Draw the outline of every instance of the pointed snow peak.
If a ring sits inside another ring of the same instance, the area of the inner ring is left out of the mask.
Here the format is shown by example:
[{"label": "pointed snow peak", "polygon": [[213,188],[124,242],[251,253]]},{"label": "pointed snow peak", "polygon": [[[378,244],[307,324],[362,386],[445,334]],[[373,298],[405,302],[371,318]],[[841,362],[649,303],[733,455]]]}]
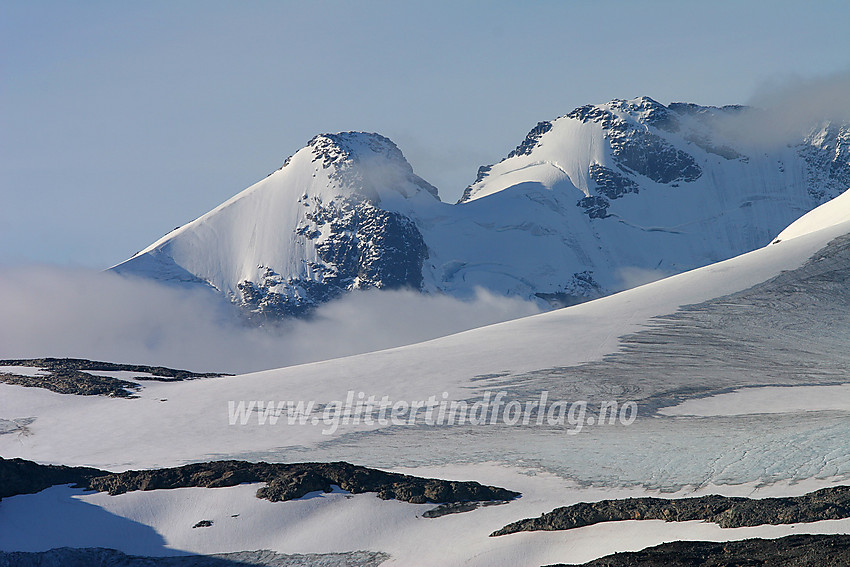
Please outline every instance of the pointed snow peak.
[{"label": "pointed snow peak", "polygon": [[388,138],[376,133],[357,132],[352,131],[333,134],[319,134],[308,142],[307,147],[311,149],[314,161],[320,161],[323,169],[334,168],[338,180],[359,188],[367,193],[385,188],[392,188],[406,196],[410,196],[403,186],[413,184],[417,192],[421,189],[438,199],[437,189],[414,174],[412,167],[407,161],[400,149]]},{"label": "pointed snow peak", "polygon": [[333,164],[339,164],[347,161],[355,162],[376,157],[381,157],[393,162],[397,162],[403,167],[412,170],[399,148],[389,139],[376,133],[353,132],[319,134],[308,142],[308,147],[312,148],[315,156],[323,160],[323,165],[327,167]]}]

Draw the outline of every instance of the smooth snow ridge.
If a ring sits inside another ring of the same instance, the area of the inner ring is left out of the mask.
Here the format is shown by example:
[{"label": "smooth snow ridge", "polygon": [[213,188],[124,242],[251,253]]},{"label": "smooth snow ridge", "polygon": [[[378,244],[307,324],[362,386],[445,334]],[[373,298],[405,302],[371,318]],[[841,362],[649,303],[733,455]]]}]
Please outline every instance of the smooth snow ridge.
[{"label": "smooth snow ridge", "polygon": [[844,222],[850,221],[850,189],[839,196],[811,211],[790,225],[777,236],[776,241],[786,240]]}]

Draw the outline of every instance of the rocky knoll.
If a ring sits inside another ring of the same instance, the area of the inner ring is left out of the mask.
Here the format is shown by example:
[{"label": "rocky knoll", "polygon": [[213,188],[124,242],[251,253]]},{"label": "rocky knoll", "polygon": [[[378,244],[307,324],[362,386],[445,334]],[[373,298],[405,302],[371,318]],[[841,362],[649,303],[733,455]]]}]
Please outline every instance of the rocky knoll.
[{"label": "rocky knoll", "polygon": [[754,499],[713,495],[691,498],[674,499],[652,498],[633,498],[585,503],[559,508],[535,518],[521,520],[510,524],[490,535],[498,536],[525,531],[552,531],[572,529],[604,522],[628,520],[647,520],[684,521],[701,520],[718,524],[721,528],[730,528],[771,524],[788,524],[850,518],[850,486],[834,486],[796,497]]}]

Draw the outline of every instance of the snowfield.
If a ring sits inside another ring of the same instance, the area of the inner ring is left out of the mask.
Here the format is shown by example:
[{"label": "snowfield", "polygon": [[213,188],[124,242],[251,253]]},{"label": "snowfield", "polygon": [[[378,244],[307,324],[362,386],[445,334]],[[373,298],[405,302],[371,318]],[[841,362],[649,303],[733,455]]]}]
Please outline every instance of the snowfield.
[{"label": "snowfield", "polygon": [[[704,523],[620,522],[561,532],[537,532],[490,538],[487,534],[511,522],[580,501],[643,495],[681,496],[712,493],[755,496],[790,495],[848,482],[850,458],[842,441],[850,438],[847,389],[850,290],[845,279],[850,267],[850,192],[788,226],[776,243],[743,255],[580,305],[399,348],[328,361],[237,376],[169,383],[146,383],[136,399],[60,395],[45,390],[0,384],[0,420],[29,419],[27,427],[0,434],[0,455],[56,464],[93,466],[117,471],[229,458],[283,462],[339,460],[421,476],[476,481],[522,492],[516,501],[436,518],[421,517],[432,505],[380,500],[374,494],[318,493],[293,501],[273,503],[255,498],[256,485],[135,492],[114,496],[57,486],[38,493],[0,500],[0,551],[39,551],[61,546],[104,546],[135,554],[155,556],[267,549],[288,553],[375,551],[390,553],[387,565],[539,565],[557,562],[582,562],[608,554],[680,539],[727,540],[806,533],[850,533],[850,520],[730,529]],[[285,415],[274,426],[253,412],[243,425],[229,418],[230,401],[314,401],[320,406],[345,399],[349,391],[410,401],[446,398],[473,403],[497,392],[524,403],[547,391],[553,400],[586,401],[591,409],[606,401],[634,402],[639,411],[634,423],[598,424],[596,413],[588,413],[580,431],[565,423],[430,425],[421,420],[411,425],[341,423],[327,436],[323,423],[288,424]],[[200,520],[212,520],[212,526],[193,528]]]}]

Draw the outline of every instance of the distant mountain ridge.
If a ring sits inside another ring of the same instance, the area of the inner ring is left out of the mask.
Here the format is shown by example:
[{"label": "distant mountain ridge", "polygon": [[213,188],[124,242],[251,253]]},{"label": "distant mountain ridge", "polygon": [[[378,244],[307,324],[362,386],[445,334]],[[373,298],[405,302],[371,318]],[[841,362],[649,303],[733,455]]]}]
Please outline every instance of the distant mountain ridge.
[{"label": "distant mountain ridge", "polygon": [[352,290],[406,288],[465,297],[480,288],[557,307],[595,298],[659,276],[681,272],[738,255],[767,244],[792,221],[850,187],[850,125],[823,122],[795,140],[761,146],[735,131],[745,129],[754,110],[738,106],[717,108],[680,103],[664,106],[648,97],[580,107],[554,121],[540,122],[508,156],[497,164],[482,167],[457,204],[441,203],[434,187],[416,175],[397,145],[379,134],[352,132],[318,135],[274,173],[198,219],[179,228],[112,269],[116,272],[214,289],[259,320],[306,314],[314,307]]}]

